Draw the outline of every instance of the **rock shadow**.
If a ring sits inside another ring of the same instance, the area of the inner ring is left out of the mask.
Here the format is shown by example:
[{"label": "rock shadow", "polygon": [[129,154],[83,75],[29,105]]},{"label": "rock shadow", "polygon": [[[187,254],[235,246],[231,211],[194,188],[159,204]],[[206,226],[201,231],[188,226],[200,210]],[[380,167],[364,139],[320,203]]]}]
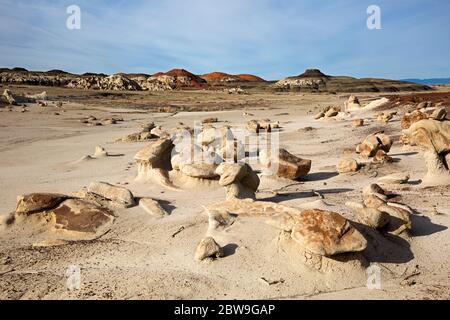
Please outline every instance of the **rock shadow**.
[{"label": "rock shadow", "polygon": [[234,243],[229,243],[231,244],[228,244],[223,247],[224,257],[228,257],[229,256],[234,255],[238,247],[238,245]]},{"label": "rock shadow", "polygon": [[330,179],[339,175],[339,173],[335,172],[315,172],[317,173],[313,173],[309,174],[301,179],[301,181],[321,181]]},{"label": "rock shadow", "polygon": [[433,223],[430,218],[429,218],[425,216],[411,215],[412,225],[412,229],[409,234],[413,237],[419,237],[431,235],[437,233],[444,231],[448,229],[448,227],[441,225]]}]

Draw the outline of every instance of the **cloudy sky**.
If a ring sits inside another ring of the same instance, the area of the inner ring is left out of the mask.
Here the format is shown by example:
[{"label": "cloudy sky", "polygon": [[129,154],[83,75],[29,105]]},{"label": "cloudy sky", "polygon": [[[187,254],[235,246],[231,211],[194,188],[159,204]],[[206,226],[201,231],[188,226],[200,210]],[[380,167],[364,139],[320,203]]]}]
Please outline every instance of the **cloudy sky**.
[{"label": "cloudy sky", "polygon": [[[212,0],[28,0],[0,0],[0,67],[21,66],[33,70],[63,69],[74,73],[93,72],[137,72],[152,73],[181,67],[198,74],[214,71],[233,73],[253,73],[268,79],[276,79],[301,73],[304,69],[314,67],[333,75],[350,75],[358,77],[413,78],[450,77],[450,1],[441,0]],[[368,5],[381,6],[382,30],[369,30],[366,25]],[[81,8],[81,30],[66,29],[67,7],[74,4]]]}]

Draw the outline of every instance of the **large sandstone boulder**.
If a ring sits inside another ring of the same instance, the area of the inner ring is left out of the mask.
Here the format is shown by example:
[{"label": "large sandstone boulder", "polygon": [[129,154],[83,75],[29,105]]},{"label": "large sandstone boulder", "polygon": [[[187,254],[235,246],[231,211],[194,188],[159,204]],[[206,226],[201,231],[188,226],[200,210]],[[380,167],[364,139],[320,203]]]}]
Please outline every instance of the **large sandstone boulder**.
[{"label": "large sandstone boulder", "polygon": [[450,185],[450,121],[440,121],[428,119],[429,120],[422,120],[412,124],[410,128],[402,131],[402,141],[408,141],[410,144],[419,146],[423,150],[425,160],[427,167],[427,173],[423,180],[424,184],[429,185]]},{"label": "large sandstone boulder", "polygon": [[78,240],[89,239],[108,230],[115,219],[112,211],[106,208],[81,199],[74,199],[64,195],[56,194],[43,194],[35,193],[28,195],[18,197],[17,209],[15,213],[16,221],[22,221],[35,218],[49,226],[49,231],[73,240]]},{"label": "large sandstone boulder", "polygon": [[363,251],[367,246],[367,242],[363,235],[358,231],[343,217],[337,213],[326,211],[313,209],[302,212],[302,214],[296,217],[294,226],[292,230],[292,238],[306,250],[314,254],[322,256],[330,256],[347,252],[356,252]]},{"label": "large sandstone boulder", "polygon": [[307,175],[310,172],[312,163],[311,160],[303,159],[291,154],[287,150],[283,149],[279,149],[278,155],[273,154],[271,150],[262,150],[260,153],[260,161],[262,165],[268,169],[273,173],[281,177],[293,180],[296,180]]},{"label": "large sandstone boulder", "polygon": [[113,202],[118,205],[126,208],[131,207],[136,205],[135,199],[131,191],[125,188],[112,185],[108,183],[102,182],[92,182],[89,186],[87,191],[94,194],[102,197]]}]

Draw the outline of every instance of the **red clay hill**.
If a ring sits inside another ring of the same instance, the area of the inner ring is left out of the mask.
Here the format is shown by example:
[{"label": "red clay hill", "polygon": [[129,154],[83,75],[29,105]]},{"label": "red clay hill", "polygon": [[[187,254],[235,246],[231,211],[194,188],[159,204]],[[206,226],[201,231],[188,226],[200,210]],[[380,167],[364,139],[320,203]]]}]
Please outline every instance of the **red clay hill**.
[{"label": "red clay hill", "polygon": [[221,72],[214,72],[206,74],[199,76],[208,82],[208,84],[219,84],[237,82],[261,82],[265,81],[265,80],[259,77],[253,75],[247,74],[245,74],[233,75]]}]

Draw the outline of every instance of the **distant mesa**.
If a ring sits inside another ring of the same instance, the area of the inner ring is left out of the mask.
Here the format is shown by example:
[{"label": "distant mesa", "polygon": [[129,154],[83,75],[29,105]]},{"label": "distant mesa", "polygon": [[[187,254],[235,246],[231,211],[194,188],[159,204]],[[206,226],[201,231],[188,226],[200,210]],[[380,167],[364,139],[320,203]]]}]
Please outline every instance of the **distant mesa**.
[{"label": "distant mesa", "polygon": [[429,86],[399,81],[382,79],[368,78],[359,79],[345,76],[329,76],[317,69],[307,69],[305,72],[297,76],[289,77],[281,80],[272,85],[272,89],[276,91],[287,92],[338,92],[347,93],[370,92],[389,92],[412,91],[422,91],[433,90]]},{"label": "distant mesa", "polygon": [[16,72],[28,72],[28,70],[24,68],[20,67],[14,67],[16,68],[12,68],[11,71]]}]

